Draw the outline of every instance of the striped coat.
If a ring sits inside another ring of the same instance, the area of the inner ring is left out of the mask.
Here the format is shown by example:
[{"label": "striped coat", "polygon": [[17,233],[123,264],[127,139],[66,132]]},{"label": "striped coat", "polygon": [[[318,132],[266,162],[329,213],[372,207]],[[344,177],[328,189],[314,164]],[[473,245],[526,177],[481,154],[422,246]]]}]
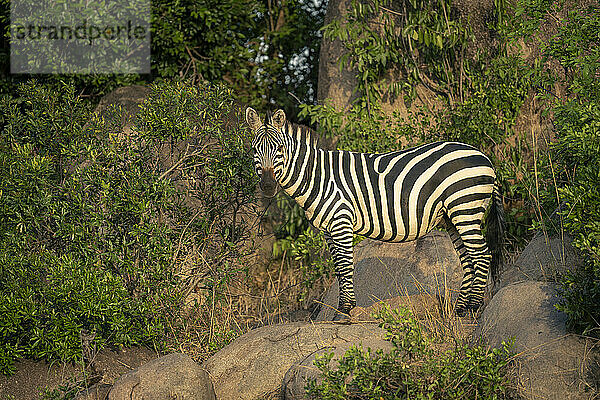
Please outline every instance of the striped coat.
[{"label": "striped coat", "polygon": [[[352,277],[353,269],[352,242],[354,233],[378,240],[397,242],[414,240],[426,234],[443,221],[448,230],[465,272],[456,308],[458,314],[463,315],[467,309],[477,309],[482,302],[490,264],[496,269],[501,250],[504,220],[501,201],[492,164],[488,158],[472,146],[455,142],[438,142],[404,150],[381,154],[369,154],[346,151],[328,151],[317,147],[311,129],[289,123],[281,110],[261,120],[253,109],[247,108],[246,119],[254,134],[253,146],[255,168],[261,179],[261,188],[266,195],[273,196],[280,187],[301,206],[314,226],[324,231],[325,237],[333,256],[340,288],[339,312],[346,315],[355,305]],[[490,205],[491,226],[487,230],[494,235],[492,254],[481,231],[482,218]]]}]

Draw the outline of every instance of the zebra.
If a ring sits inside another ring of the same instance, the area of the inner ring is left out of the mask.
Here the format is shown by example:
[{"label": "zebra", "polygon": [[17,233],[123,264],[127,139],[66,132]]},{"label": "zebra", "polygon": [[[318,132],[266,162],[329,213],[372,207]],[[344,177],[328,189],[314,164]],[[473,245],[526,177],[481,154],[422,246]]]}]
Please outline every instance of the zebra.
[{"label": "zebra", "polygon": [[[316,147],[316,136],[310,128],[288,122],[283,110],[268,113],[263,121],[254,109],[247,107],[245,117],[253,135],[252,143],[254,168],[260,180],[259,186],[266,197],[273,197],[281,188],[303,208],[307,217],[314,226],[322,231],[334,262],[335,272],[339,285],[339,306],[334,320],[348,319],[350,310],[356,306],[353,282],[353,234],[383,241],[396,242],[410,241],[421,237],[443,222],[449,234],[462,266],[464,274],[454,312],[459,316],[464,316],[468,310],[476,310],[482,305],[489,269],[493,279],[499,267],[504,239],[505,222],[502,200],[492,163],[483,153],[469,145],[456,142],[436,142],[394,152],[374,154],[335,150],[330,151]],[[482,234],[481,223],[488,208],[487,242]]]}]

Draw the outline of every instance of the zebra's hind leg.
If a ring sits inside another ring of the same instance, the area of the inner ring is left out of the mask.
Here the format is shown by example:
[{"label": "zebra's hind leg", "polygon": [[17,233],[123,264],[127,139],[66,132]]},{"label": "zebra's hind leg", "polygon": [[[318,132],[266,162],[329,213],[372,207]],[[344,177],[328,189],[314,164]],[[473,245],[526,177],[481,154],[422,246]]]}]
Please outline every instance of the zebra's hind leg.
[{"label": "zebra's hind leg", "polygon": [[[482,234],[481,227],[481,223],[485,209],[481,207],[478,212],[470,215],[463,215],[452,219],[452,222],[458,232],[471,266],[471,275],[468,280],[466,291],[468,294],[465,305],[463,296],[464,310],[477,310],[483,304],[484,292],[487,280],[491,257],[487,244]],[[461,286],[461,295],[464,289]]]},{"label": "zebra's hind leg", "polygon": [[337,313],[334,317],[334,321],[345,319],[349,320],[350,311],[356,306],[356,302],[353,281],[353,231],[350,222],[345,219],[340,219],[331,223],[328,231],[324,232],[324,236],[334,260],[336,276],[339,284],[339,300]]},{"label": "zebra's hind leg", "polygon": [[475,273],[469,254],[456,228],[447,216],[445,216],[444,220],[446,228],[449,234],[450,238],[457,253],[464,272],[463,278],[460,289],[458,298],[455,309],[455,313],[460,317],[465,316],[467,311],[469,308],[469,293]]},{"label": "zebra's hind leg", "polygon": [[482,246],[477,246],[472,251],[473,255],[472,257],[475,268],[475,273],[467,307],[469,310],[477,311],[483,303],[485,289],[488,279],[488,274],[491,261],[491,255],[483,235],[481,235]]}]

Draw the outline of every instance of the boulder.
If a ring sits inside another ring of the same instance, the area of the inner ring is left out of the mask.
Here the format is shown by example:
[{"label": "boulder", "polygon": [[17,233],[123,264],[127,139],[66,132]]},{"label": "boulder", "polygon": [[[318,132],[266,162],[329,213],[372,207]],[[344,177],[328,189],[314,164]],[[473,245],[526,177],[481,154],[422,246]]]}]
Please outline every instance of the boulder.
[{"label": "boulder", "polygon": [[585,391],[592,364],[598,365],[591,352],[593,346],[585,339],[576,335],[567,333],[565,327],[566,315],[554,307],[558,300],[554,284],[545,282],[528,281],[505,286],[494,296],[482,314],[477,332],[493,347],[499,347],[503,341],[514,338],[514,349],[520,362],[518,389],[521,395],[526,398],[537,399],[582,399],[591,397]]},{"label": "boulder", "polygon": [[132,347],[115,350],[104,348],[86,359],[86,376],[81,365],[77,363],[61,362],[51,363],[41,360],[20,360],[15,363],[16,373],[11,376],[0,375],[0,399],[10,398],[31,400],[36,399],[42,399],[44,390],[50,391],[71,385],[75,382],[83,382],[93,386],[83,390],[78,395],[77,400],[105,399],[108,390],[118,377],[147,362],[156,357],[156,353],[144,347]]},{"label": "boulder", "polygon": [[299,322],[293,323],[267,326],[253,330],[240,337],[211,357],[204,365],[213,381],[216,395],[219,400],[281,399],[284,390],[282,386],[284,378],[292,366],[305,362],[310,356],[328,349],[334,349],[340,346],[347,349],[350,345],[362,343],[364,348],[381,345],[386,332],[373,323],[345,325],[332,323],[324,323],[310,324]]},{"label": "boulder", "polygon": [[106,400],[110,391],[112,387],[111,385],[104,383],[99,383],[94,385],[79,392],[77,396],[73,400]]},{"label": "boulder", "polygon": [[578,254],[578,250],[571,245],[572,239],[567,233],[548,235],[540,231],[534,237],[525,248],[514,263],[508,265],[501,273],[498,282],[495,286],[496,291],[512,283],[526,281],[555,281],[559,274],[573,268],[580,266],[582,262],[582,257]]},{"label": "boulder", "polygon": [[174,353],[156,359],[120,377],[115,383],[108,396],[109,400],[153,400],[174,399],[215,399],[215,393],[209,376],[205,370],[188,356],[180,353]]},{"label": "boulder", "polygon": [[[357,307],[367,307],[379,301],[404,295],[426,294],[434,297],[449,298],[450,291],[458,291],[462,282],[463,272],[457,254],[447,233],[439,231],[435,231],[415,241],[403,243],[392,243],[382,242],[366,239],[359,243],[354,250],[354,285],[357,303]],[[317,317],[318,321],[331,320],[338,305],[338,287],[337,280],[325,294],[320,312]]]}]

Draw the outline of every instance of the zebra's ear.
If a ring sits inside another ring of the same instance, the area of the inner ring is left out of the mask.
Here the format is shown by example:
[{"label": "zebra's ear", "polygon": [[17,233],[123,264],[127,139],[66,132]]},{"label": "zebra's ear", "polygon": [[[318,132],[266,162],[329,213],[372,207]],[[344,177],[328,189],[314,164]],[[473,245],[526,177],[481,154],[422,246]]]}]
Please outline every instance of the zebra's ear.
[{"label": "zebra's ear", "polygon": [[285,112],[281,109],[279,109],[273,114],[272,119],[272,123],[276,128],[280,129],[284,127],[286,121],[286,117]]},{"label": "zebra's ear", "polygon": [[246,121],[252,131],[256,131],[257,130],[262,126],[262,122],[261,122],[258,114],[253,108],[249,107],[247,107],[246,112]]}]

